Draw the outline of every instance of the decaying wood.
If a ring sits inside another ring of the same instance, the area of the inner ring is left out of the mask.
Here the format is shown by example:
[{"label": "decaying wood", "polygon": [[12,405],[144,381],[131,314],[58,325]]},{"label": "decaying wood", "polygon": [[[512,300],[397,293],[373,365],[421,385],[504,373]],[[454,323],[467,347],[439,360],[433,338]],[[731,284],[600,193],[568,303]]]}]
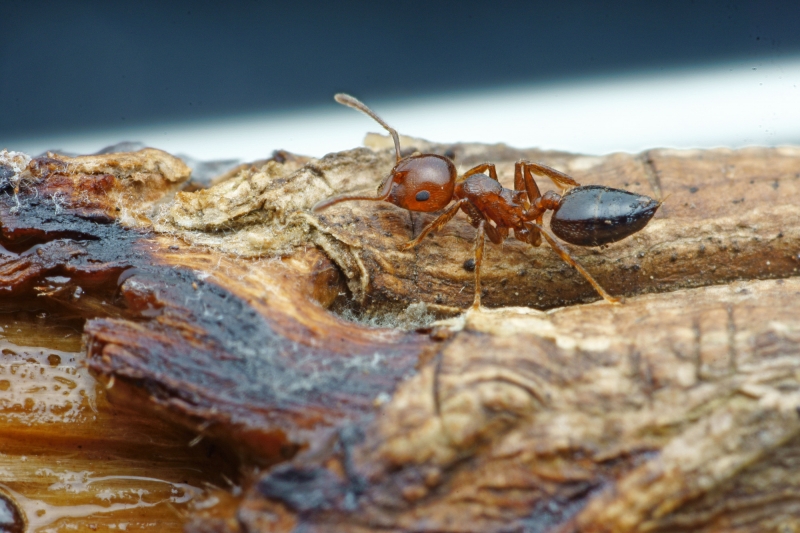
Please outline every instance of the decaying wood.
[{"label": "decaying wood", "polygon": [[[0,286],[21,298],[34,295],[54,309],[89,317],[84,330],[89,365],[125,403],[144,403],[264,467],[251,479],[236,515],[197,509],[187,531],[754,531],[783,531],[800,520],[800,479],[792,467],[800,456],[798,268],[800,259],[800,148],[688,151],[655,150],[637,156],[618,154],[600,158],[478,145],[443,146],[405,139],[404,145],[451,155],[464,167],[487,160],[495,162],[506,185],[515,159],[539,160],[573,175],[580,182],[622,187],[666,200],[655,219],[639,235],[599,250],[575,250],[575,255],[610,293],[627,296],[626,305],[559,306],[598,299],[589,286],[547,247],[535,249],[514,241],[488,248],[483,275],[487,306],[515,306],[454,316],[454,309],[471,303],[472,275],[463,265],[471,257],[473,229],[460,217],[410,253],[396,251],[431,218],[378,203],[341,204],[317,217],[307,208],[332,193],[374,189],[393,163],[384,139],[374,137],[371,149],[356,149],[317,160],[281,154],[268,161],[239,168],[203,191],[175,192],[187,177],[177,161],[158,151],[106,155],[102,162],[56,156],[31,161],[19,154],[3,154],[2,243]],[[425,326],[417,332],[371,327],[335,316],[328,307],[393,324]],[[429,325],[433,314],[452,317]]]}]

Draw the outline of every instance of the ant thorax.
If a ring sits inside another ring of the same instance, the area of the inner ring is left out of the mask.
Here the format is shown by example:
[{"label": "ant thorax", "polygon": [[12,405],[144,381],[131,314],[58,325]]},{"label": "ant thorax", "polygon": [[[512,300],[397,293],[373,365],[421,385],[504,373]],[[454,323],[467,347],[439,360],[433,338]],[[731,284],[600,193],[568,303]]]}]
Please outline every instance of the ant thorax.
[{"label": "ant thorax", "polygon": [[457,198],[463,198],[467,200],[481,212],[498,225],[511,228],[521,228],[523,223],[524,205],[524,192],[505,188],[497,181],[485,174],[477,174],[471,176],[456,186],[455,194]]}]

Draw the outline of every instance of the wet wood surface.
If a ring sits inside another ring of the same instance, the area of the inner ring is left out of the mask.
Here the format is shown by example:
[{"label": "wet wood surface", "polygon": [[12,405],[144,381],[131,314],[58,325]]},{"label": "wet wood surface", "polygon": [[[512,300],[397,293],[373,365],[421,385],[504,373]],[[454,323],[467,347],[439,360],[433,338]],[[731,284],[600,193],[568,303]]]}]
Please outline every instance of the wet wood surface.
[{"label": "wet wood surface", "polygon": [[229,490],[238,473],[231,460],[209,441],[189,446],[196,434],[182,427],[151,416],[144,416],[135,405],[110,401],[107,392],[88,371],[81,341],[82,321],[61,321],[40,310],[8,312],[0,315],[2,362],[0,366],[0,453],[0,501],[20,510],[16,518],[0,512],[0,532],[41,531],[181,531],[193,505],[226,505],[231,498]]},{"label": "wet wood surface", "polygon": [[332,193],[374,190],[393,162],[385,138],[371,137],[369,146],[317,160],[281,153],[266,161],[233,170],[208,189],[180,192],[190,173],[180,161],[159,151],[31,160],[22,154],[2,153],[0,290],[6,293],[2,390],[2,498],[37,530],[116,528],[201,531],[789,531],[800,518],[800,480],[792,467],[800,451],[799,383],[800,149],[667,151],[593,157],[480,145],[436,145],[404,138],[403,146],[450,154],[462,168],[493,160],[506,186],[517,158],[540,161],[573,175],[578,181],[624,188],[665,200],[655,219],[640,234],[602,249],[572,249],[577,258],[610,293],[626,297],[625,306],[609,306],[551,250],[511,242],[488,246],[483,276],[487,311],[458,314],[472,300],[472,228],[461,216],[409,253],[396,251],[431,219],[381,203],[340,204],[318,216],[307,208]]}]

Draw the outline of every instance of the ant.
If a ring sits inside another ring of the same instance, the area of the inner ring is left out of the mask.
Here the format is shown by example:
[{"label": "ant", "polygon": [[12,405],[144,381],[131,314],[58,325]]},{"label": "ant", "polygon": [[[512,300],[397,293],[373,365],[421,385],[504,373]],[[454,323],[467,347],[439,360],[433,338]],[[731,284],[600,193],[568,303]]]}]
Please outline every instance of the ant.
[{"label": "ant", "polygon": [[[402,246],[400,250],[408,250],[418,245],[429,233],[440,229],[462,209],[477,230],[474,253],[475,288],[473,309],[481,308],[481,286],[480,271],[486,235],[493,244],[499,244],[509,237],[509,230],[514,229],[514,239],[539,247],[543,237],[563,260],[578,270],[608,303],[620,303],[620,299],[610,296],[585,269],[571,257],[568,251],[555,237],[577,246],[599,246],[626,238],[644,228],[662,203],[649,197],[603,186],[582,186],[566,174],[544,165],[523,160],[515,164],[514,189],[507,189],[499,183],[495,165],[490,163],[480,164],[468,170],[459,178],[453,161],[446,157],[434,154],[415,154],[402,158],[398,133],[362,102],[352,96],[340,93],[334,97],[337,102],[365,113],[387,130],[393,138],[397,161],[391,172],[379,186],[377,197],[346,195],[330,197],[313,206],[312,211],[318,212],[340,202],[357,200],[386,201],[410,211],[427,212],[444,211],[421,231],[417,237]],[[552,190],[542,194],[532,174],[547,176],[562,190],[562,196]],[[543,215],[548,210],[554,211],[550,220],[551,232],[543,226]]]}]

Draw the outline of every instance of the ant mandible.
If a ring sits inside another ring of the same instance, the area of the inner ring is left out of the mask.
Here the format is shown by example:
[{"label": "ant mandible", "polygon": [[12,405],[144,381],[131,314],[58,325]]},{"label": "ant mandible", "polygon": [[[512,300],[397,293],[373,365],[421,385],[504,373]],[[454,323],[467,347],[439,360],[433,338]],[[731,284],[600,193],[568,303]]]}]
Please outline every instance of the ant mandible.
[{"label": "ant mandible", "polygon": [[[522,160],[515,164],[514,190],[505,188],[499,183],[494,163],[484,163],[471,168],[459,178],[454,164],[449,158],[434,154],[416,154],[402,158],[398,133],[362,102],[348,94],[336,94],[335,101],[367,114],[389,132],[394,142],[397,161],[391,172],[378,187],[378,197],[346,195],[331,197],[316,204],[311,210],[318,212],[340,202],[358,200],[385,201],[411,211],[426,212],[444,211],[421,231],[418,236],[401,247],[403,251],[415,247],[431,232],[440,229],[461,210],[465,212],[470,222],[477,230],[474,261],[475,289],[473,310],[481,307],[480,271],[484,248],[484,234],[495,244],[503,243],[512,228],[517,240],[536,246],[541,245],[543,237],[563,260],[577,269],[606,301],[618,304],[620,300],[608,294],[555,237],[574,245],[585,246],[598,246],[624,239],[645,227],[661,204],[650,197],[603,186],[582,186],[566,174],[547,166]],[[562,196],[552,191],[541,194],[532,174],[547,176],[565,192]],[[543,226],[543,215],[548,210],[554,211],[550,220],[551,232]]]}]

